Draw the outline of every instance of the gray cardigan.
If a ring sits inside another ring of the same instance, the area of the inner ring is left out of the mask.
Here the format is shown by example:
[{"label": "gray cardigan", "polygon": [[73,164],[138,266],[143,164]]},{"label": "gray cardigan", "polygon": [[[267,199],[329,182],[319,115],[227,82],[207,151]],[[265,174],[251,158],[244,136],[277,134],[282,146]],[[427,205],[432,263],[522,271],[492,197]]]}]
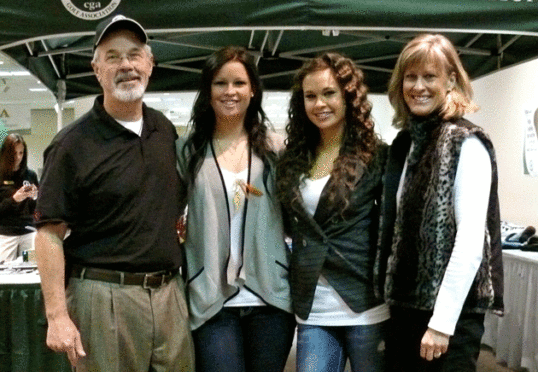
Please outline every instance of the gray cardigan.
[{"label": "gray cardigan", "polygon": [[[235,295],[239,289],[227,283],[226,278],[227,265],[230,253],[230,231],[225,190],[212,150],[208,147],[204,160],[194,182],[194,187],[188,191],[188,201],[187,234],[184,246],[187,263],[187,295],[189,304],[191,328],[196,329],[220,311],[226,300]],[[248,199],[243,235],[243,264],[246,277],[244,286],[266,303],[291,313],[291,299],[288,279],[289,251],[284,240],[283,225],[280,206],[275,197],[274,169],[273,164],[267,182],[267,190],[263,181],[263,161],[253,154],[252,158],[250,182],[265,194],[259,197],[253,196]],[[186,139],[181,137],[177,142],[178,166],[181,178],[185,179],[188,160],[183,155],[182,149]],[[276,153],[284,147],[282,136],[271,133],[269,139]]]}]

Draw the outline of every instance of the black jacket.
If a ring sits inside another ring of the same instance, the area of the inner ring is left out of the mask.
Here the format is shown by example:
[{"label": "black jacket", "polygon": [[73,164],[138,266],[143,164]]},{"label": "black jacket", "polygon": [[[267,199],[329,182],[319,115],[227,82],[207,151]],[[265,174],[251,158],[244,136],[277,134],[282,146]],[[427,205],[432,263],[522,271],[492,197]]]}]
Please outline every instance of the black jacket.
[{"label": "black jacket", "polygon": [[23,181],[27,181],[38,186],[38,179],[36,173],[28,169],[18,172],[8,179],[0,180],[0,235],[14,236],[26,234],[32,232],[25,226],[34,226],[33,214],[36,206],[36,201],[30,198],[18,203],[12,198],[16,191],[23,186]]},{"label": "black jacket", "polygon": [[381,304],[383,301],[375,297],[373,281],[373,267],[375,259],[379,209],[379,203],[381,195],[381,180],[387,152],[387,146],[383,144],[379,148],[368,167],[358,182],[356,188],[350,197],[349,204],[342,216],[342,204],[338,202],[330,202],[327,190],[330,180],[322,193],[314,216],[309,215],[302,203],[285,202],[284,206],[289,224],[288,229],[292,238],[292,252],[290,266],[290,282],[294,313],[302,319],[307,319],[311,310],[316,288],[320,274],[322,274],[354,312],[359,313]]}]

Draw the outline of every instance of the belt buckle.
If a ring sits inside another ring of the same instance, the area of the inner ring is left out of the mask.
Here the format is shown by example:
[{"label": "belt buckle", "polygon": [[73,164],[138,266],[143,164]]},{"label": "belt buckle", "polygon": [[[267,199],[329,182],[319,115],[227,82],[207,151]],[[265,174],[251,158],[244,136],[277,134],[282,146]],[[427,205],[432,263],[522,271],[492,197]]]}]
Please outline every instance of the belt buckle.
[{"label": "belt buckle", "polygon": [[145,289],[149,289],[152,288],[147,285],[147,281],[149,276],[148,274],[144,274],[144,277],[142,287]]},{"label": "belt buckle", "polygon": [[83,267],[80,272],[79,279],[83,280],[85,279],[84,276],[86,271],[86,267]]},{"label": "belt buckle", "polygon": [[[148,274],[144,274],[144,277],[142,287],[145,289],[150,289],[153,287],[149,286],[148,286],[147,282],[149,277],[157,277],[159,276]],[[161,282],[159,286],[157,288],[164,285],[165,284],[165,280],[166,274],[163,274],[159,275],[161,278]]]}]

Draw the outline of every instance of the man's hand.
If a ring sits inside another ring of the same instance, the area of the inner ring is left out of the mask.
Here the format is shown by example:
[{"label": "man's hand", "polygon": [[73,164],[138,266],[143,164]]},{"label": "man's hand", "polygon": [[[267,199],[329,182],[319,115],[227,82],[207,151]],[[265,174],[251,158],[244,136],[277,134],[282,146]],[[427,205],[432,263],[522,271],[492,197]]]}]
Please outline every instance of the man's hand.
[{"label": "man's hand", "polygon": [[63,240],[67,231],[67,224],[63,223],[51,223],[39,226],[35,240],[38,267],[41,278],[41,284],[45,305],[46,315],[48,323],[47,340],[47,346],[57,352],[66,352],[73,367],[78,361],[86,355],[83,349],[79,332],[68,314],[65,287],[65,260],[63,250]]},{"label": "man's hand", "polygon": [[53,321],[49,323],[47,335],[47,346],[57,352],[66,352],[72,366],[75,367],[78,361],[86,355],[81,342],[80,334],[71,319],[67,316]]},{"label": "man's hand", "polygon": [[439,358],[443,354],[447,352],[448,348],[449,340],[450,336],[430,328],[428,328],[423,337],[421,341],[420,356],[425,359],[431,361],[435,358]]}]

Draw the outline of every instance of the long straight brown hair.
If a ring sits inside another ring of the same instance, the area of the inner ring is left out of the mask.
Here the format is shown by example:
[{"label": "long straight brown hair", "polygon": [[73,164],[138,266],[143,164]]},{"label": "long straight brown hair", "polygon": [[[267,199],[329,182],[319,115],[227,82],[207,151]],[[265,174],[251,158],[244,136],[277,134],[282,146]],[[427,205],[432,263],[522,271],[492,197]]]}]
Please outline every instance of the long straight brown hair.
[{"label": "long straight brown hair", "polygon": [[9,178],[13,175],[14,171],[15,159],[15,149],[18,144],[23,144],[24,148],[24,154],[19,169],[23,171],[27,168],[27,146],[22,136],[16,133],[12,133],[7,136],[4,141],[0,149],[0,180],[3,180]]}]

